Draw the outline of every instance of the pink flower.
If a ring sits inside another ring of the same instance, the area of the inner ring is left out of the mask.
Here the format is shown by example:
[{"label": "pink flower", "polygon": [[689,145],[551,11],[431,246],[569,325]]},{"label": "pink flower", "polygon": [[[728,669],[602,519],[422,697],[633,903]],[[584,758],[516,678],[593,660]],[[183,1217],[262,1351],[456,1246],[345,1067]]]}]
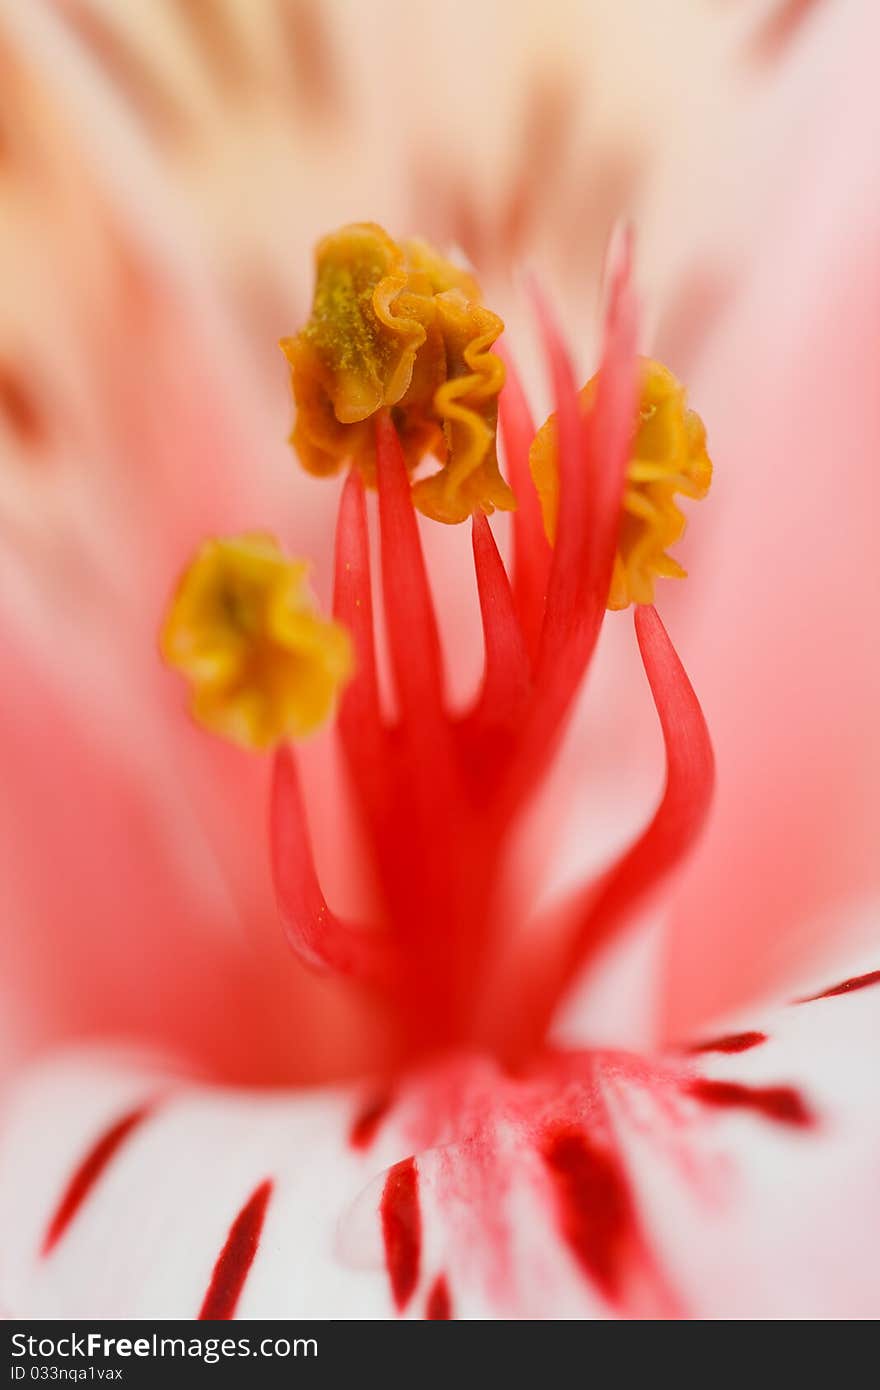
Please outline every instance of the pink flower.
[{"label": "pink flower", "polygon": [[[189,549],[207,533],[278,523],[289,481],[247,479],[240,464],[263,433],[246,391],[233,390],[236,346],[193,279],[161,272],[140,251],[115,303],[150,374],[147,391],[122,360],[114,323],[91,325],[89,348],[101,365],[106,419],[75,422],[106,464],[124,449],[130,467],[122,499],[98,476],[87,521],[99,540],[46,566],[38,530],[9,552],[8,569],[29,601],[8,624],[14,736],[4,746],[12,799],[10,899],[24,935],[11,945],[13,1046],[115,1032],[152,1051],[68,1050],[13,1078],[0,1131],[0,1304],[17,1316],[874,1316],[878,1310],[867,1274],[877,1238],[876,963],[843,941],[838,974],[828,940],[766,960],[768,934],[836,905],[834,924],[871,879],[858,864],[867,702],[857,690],[833,756],[817,745],[836,692],[815,652],[818,617],[837,670],[877,676],[871,655],[850,659],[836,584],[861,601],[857,514],[812,593],[813,619],[792,632],[804,581],[813,578],[818,527],[803,460],[846,440],[831,496],[848,507],[867,477],[855,453],[868,447],[866,317],[844,276],[877,209],[855,159],[832,170],[854,210],[851,230],[833,224],[833,260],[815,210],[828,188],[806,191],[804,264],[835,270],[820,303],[823,363],[850,405],[846,413],[810,397],[812,330],[799,354],[784,303],[765,325],[780,266],[762,273],[705,345],[698,402],[720,447],[720,495],[739,523],[693,553],[697,592],[670,600],[675,629],[711,593],[695,654],[720,723],[718,811],[695,874],[677,873],[705,821],[713,762],[701,709],[656,611],[636,608],[636,639],[663,733],[667,782],[655,816],[586,883],[541,909],[532,860],[557,850],[560,808],[535,802],[559,750],[589,788],[591,765],[567,723],[599,638],[614,556],[631,425],[635,318],[623,272],[612,289],[598,403],[585,426],[575,403],[576,376],[546,308],[541,323],[557,409],[561,479],[559,535],[549,550],[528,478],[529,409],[514,376],[502,396],[506,469],[517,494],[510,579],[484,515],[473,521],[473,549],[487,661],[480,695],[464,715],[443,688],[444,612],[460,590],[462,569],[444,554],[430,584],[396,436],[381,422],[376,440],[383,605],[397,720],[389,720],[373,655],[367,509],[357,477],[344,485],[337,529],[334,613],[353,635],[356,674],[341,696],[338,726],[350,792],[323,738],[296,761],[286,748],[275,755],[271,791],[256,761],[216,746],[186,723],[154,652],[159,608]],[[652,1048],[630,1051],[632,999],[621,994],[615,1047],[597,1047],[572,993],[588,973],[603,993],[601,967],[647,905],[674,903],[665,1031]],[[639,753],[635,679],[594,705]],[[57,599],[66,586],[95,593],[88,639],[66,631]],[[288,528],[297,550],[328,556],[320,501]],[[264,867],[269,848],[285,940],[308,965],[344,978],[340,988],[315,985],[284,948]],[[786,367],[754,372],[747,353],[759,330],[775,333]],[[762,555],[760,573],[732,583],[734,549]],[[51,624],[20,576],[46,575]],[[824,855],[838,821],[857,866]],[[261,1092],[241,1083],[323,1081],[320,1087]],[[363,928],[347,919],[377,899],[385,908]],[[764,719],[739,717],[758,686]],[[772,659],[784,631],[786,668]]]}]

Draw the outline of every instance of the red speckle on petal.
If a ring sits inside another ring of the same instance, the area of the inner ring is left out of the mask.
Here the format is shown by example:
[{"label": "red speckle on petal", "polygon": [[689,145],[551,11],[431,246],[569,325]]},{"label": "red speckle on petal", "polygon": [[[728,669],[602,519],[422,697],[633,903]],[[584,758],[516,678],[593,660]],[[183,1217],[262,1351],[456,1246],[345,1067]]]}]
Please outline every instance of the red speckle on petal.
[{"label": "red speckle on petal", "polygon": [[613,1300],[619,1296],[626,1248],[634,1231],[633,1206],[625,1174],[619,1161],[613,1153],[597,1148],[578,1129],[552,1133],[542,1147],[542,1156],[555,1184],[564,1237],[586,1273],[596,1282],[607,1297]]},{"label": "red speckle on petal", "polygon": [[387,1268],[395,1303],[399,1311],[403,1311],[413,1293],[418,1279],[421,1248],[421,1220],[418,1196],[418,1174],[414,1157],[410,1157],[393,1166],[387,1174],[380,1205],[380,1210]]},{"label": "red speckle on petal", "polygon": [[778,60],[801,29],[809,16],[818,8],[820,0],[777,0],[777,5],[754,37],[750,46],[752,59],[760,63],[768,63]]},{"label": "red speckle on petal", "polygon": [[429,1293],[426,1305],[425,1320],[452,1320],[451,1299],[447,1282],[445,1276],[441,1274],[436,1279]]},{"label": "red speckle on petal", "polygon": [[814,1116],[796,1089],[789,1086],[750,1086],[740,1083],[702,1078],[692,1082],[689,1087],[690,1093],[703,1103],[720,1108],[733,1108],[748,1109],[776,1122],[798,1127],[810,1127],[814,1122]]},{"label": "red speckle on petal", "polygon": [[719,1052],[731,1054],[743,1052],[769,1041],[767,1035],[759,1031],[744,1031],[744,1032],[726,1035],[704,1042],[695,1044],[688,1050],[694,1053]]},{"label": "red speckle on petal", "polygon": [[27,383],[19,374],[0,360],[0,416],[25,446],[37,447],[44,442],[48,431],[47,423]]},{"label": "red speckle on petal", "polygon": [[352,1147],[358,1149],[367,1149],[372,1143],[381,1124],[389,1111],[391,1104],[391,1095],[380,1095],[369,1102],[355,1117],[349,1133],[349,1142]]},{"label": "red speckle on petal", "polygon": [[880,969],[866,974],[850,978],[816,994],[794,1001],[799,1004],[812,1002],[845,994],[880,984]]},{"label": "red speckle on petal", "polygon": [[228,1320],[233,1317],[241,1292],[257,1251],[267,1208],[273,1186],[271,1180],[266,1180],[257,1187],[232,1224],[225,1244],[216,1261],[209,1286],[199,1314],[199,1320]]},{"label": "red speckle on petal", "polygon": [[60,1239],[112,1158],[137,1126],[150,1114],[152,1106],[142,1105],[122,1116],[99,1138],[80,1163],[71,1178],[45,1232],[42,1247],[42,1255],[48,1255]]}]

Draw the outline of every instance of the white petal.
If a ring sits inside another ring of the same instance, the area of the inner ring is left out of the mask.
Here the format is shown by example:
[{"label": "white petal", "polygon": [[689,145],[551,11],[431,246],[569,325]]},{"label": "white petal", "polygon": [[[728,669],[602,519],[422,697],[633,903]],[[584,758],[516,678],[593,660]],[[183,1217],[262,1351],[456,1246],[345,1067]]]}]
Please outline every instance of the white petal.
[{"label": "white petal", "polygon": [[[8,1100],[0,1133],[0,1304],[16,1317],[197,1317],[235,1220],[267,1179],[272,1187],[255,1258],[244,1266],[236,1317],[426,1317],[447,1302],[453,1317],[870,1317],[880,1312],[874,1266],[880,1230],[880,1089],[877,1065],[880,988],[865,986],[746,1021],[753,1046],[653,1059],[608,1051],[549,1055],[527,1075],[512,1079],[486,1060],[461,1058],[400,1082],[386,1099],[362,1088],[260,1093],[201,1087],[140,1063],[75,1055],[30,1074]],[[102,1135],[147,1101],[154,1106],[115,1150],[47,1254],[44,1239],[71,1179]],[[351,1142],[358,1118],[363,1143]]]},{"label": "white petal", "polygon": [[810,1127],[775,1121],[748,1107],[696,1107],[669,1127],[663,1144],[657,1144],[657,1117],[637,1112],[629,1083],[614,1084],[611,1102],[618,1138],[636,1182],[640,1206],[658,1256],[688,1310],[708,1318],[877,1318],[880,1306],[876,1267],[880,1220],[880,983],[873,986],[793,1006],[743,1025],[767,1033],[767,1041],[743,1053],[705,1053],[698,1061],[702,1076],[756,1088],[791,1087],[815,1119]]},{"label": "white petal", "polygon": [[[197,1317],[231,1225],[257,1185],[269,1176],[275,1182],[259,1249],[238,1305],[238,1316],[379,1316],[391,1310],[388,1286],[381,1269],[368,1273],[349,1269],[334,1256],[336,1218],[370,1177],[370,1164],[344,1143],[354,1100],[338,1092],[303,1092],[290,1096],[185,1087],[156,1071],[76,1057],[34,1073],[12,1097],[7,1111],[0,1168],[6,1247],[0,1272],[0,1299],[17,1317]],[[47,1223],[72,1175],[97,1139],[132,1106],[162,1096],[154,1114],[133,1132],[113,1157],[49,1256],[40,1254]]]}]

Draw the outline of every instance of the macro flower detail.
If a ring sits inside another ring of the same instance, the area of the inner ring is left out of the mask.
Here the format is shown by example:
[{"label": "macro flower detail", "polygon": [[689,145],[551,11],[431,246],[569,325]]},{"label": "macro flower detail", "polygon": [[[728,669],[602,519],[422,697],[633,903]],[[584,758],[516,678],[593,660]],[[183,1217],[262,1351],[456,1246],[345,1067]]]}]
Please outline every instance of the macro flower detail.
[{"label": "macro flower detail", "polygon": [[327,716],[339,688],[350,675],[351,654],[348,636],[338,624],[321,618],[307,589],[307,563],[287,559],[271,536],[252,534],[205,542],[182,577],[164,625],[161,644],[166,661],[187,676],[192,688],[191,711],[198,722],[245,747],[263,749],[287,737],[301,737],[312,732]]},{"label": "macro flower detail", "polygon": [[[669,369],[653,359],[639,359],[639,398],[623,499],[623,513],[608,602],[609,609],[623,609],[631,603],[653,603],[655,577],[682,578],[686,573],[665,551],[681,538],[686,520],[673,499],[677,493],[692,499],[704,499],[711,483],[712,465],[706,450],[706,430],[697,412],[686,408],[685,391]],[[535,437],[529,456],[531,473],[540,497],[545,529],[552,543],[556,531],[558,504],[558,473],[555,417],[551,416]],[[597,383],[594,377],[580,392],[580,404],[586,414],[594,407]]]},{"label": "macro flower detail", "polygon": [[[876,1318],[880,1148],[876,714],[879,671],[871,599],[880,182],[871,175],[875,6],[763,0],[759,43],[753,17],[705,6],[602,5],[460,6],[468,46],[450,51],[448,7],[304,0],[134,7],[34,0],[0,19],[6,294],[0,308],[0,561],[4,639],[2,853],[8,930],[0,940],[0,1313],[9,1320],[203,1319],[311,1319]],[[699,515],[699,562],[677,547],[690,506],[712,481],[705,422],[723,488]],[[361,205],[429,240],[401,240],[369,221],[317,236]],[[635,294],[632,236],[608,233],[635,216],[644,283]],[[672,586],[680,557],[700,584]],[[845,73],[849,102],[826,78]]]},{"label": "macro flower detail", "polygon": [[428,516],[447,523],[461,523],[477,510],[511,509],[516,503],[498,468],[495,446],[498,395],[504,382],[504,364],[490,349],[504,327],[500,318],[482,305],[477,281],[419,239],[398,245],[375,223],[356,223],[324,238],[316,250],[316,288],[310,319],[297,336],[281,340],[289,364],[297,415],[290,440],[303,466],[315,474],[335,473],[347,461],[355,463],[371,483],[375,482],[374,418],[379,410],[390,407],[410,471],[429,453],[441,463],[439,472],[420,480],[413,489],[414,503]]},{"label": "macro flower detail", "polygon": [[[506,897],[508,842],[517,818],[545,776],[600,631],[615,553],[636,377],[634,300],[629,290],[628,244],[611,280],[604,360],[593,389],[594,409],[583,415],[562,341],[544,302],[537,300],[558,403],[560,471],[559,533],[551,553],[541,530],[529,468],[533,432],[511,367],[512,409],[504,420],[510,467],[527,504],[515,513],[512,583],[482,509],[473,516],[473,555],[485,642],[485,677],[475,704],[462,718],[449,708],[436,616],[413,509],[423,483],[411,484],[403,442],[386,406],[361,423],[373,432],[385,625],[397,700],[397,717],[388,717],[379,694],[364,484],[360,469],[352,469],[342,493],[336,537],[335,626],[325,624],[299,605],[303,566],[289,566],[265,538],[208,543],[185,574],[166,626],[163,649],[196,683],[195,714],[216,731],[259,746],[309,730],[324,712],[349,660],[340,627],[350,634],[355,670],[339,701],[339,734],[379,894],[368,925],[344,923],[327,904],[313,863],[296,758],[288,746],[276,752],[270,815],[271,857],[277,903],[288,942],[307,964],[381,990],[401,1055],[409,1059],[462,1047],[481,1047],[518,1063],[540,1051],[552,1016],[566,989],[632,909],[690,848],[705,818],[713,783],[713,759],[700,707],[657,615],[649,606],[636,610],[636,634],[666,743],[668,775],[663,801],[645,833],[600,880],[574,895],[551,924],[522,922],[518,933]],[[360,367],[398,288],[402,258],[372,224],[363,224],[320,243],[318,304],[333,303],[307,332],[332,345],[339,391],[349,390],[343,373]],[[451,270],[424,246],[410,256],[410,273],[444,295]],[[386,366],[399,391],[402,356],[373,356],[371,368]],[[532,652],[524,621],[538,615],[539,631]],[[372,326],[364,319],[364,300],[378,306]],[[452,377],[437,392],[451,391],[463,379]]]}]

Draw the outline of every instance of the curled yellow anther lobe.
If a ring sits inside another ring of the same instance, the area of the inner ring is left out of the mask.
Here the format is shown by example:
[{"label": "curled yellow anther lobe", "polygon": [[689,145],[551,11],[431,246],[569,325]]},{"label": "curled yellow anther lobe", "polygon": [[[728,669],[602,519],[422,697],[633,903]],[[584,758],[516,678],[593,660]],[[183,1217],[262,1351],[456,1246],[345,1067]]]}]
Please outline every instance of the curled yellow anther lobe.
[{"label": "curled yellow anther lobe", "polygon": [[[669,369],[653,359],[641,358],[639,362],[640,390],[622,506],[622,515],[608,604],[611,609],[653,602],[656,577],[683,578],[686,572],[665,551],[683,535],[686,521],[675,500],[676,493],[697,500],[708,494],[713,468],[706,449],[706,430],[698,414],[686,407],[686,391]],[[559,485],[555,416],[551,416],[535,437],[530,453],[530,468],[541,503],[547,536],[553,542],[559,503]],[[582,409],[588,413],[595,402],[597,379],[592,377],[580,393]]]},{"label": "curled yellow anther lobe", "polygon": [[319,474],[334,472],[347,461],[361,468],[368,482],[374,481],[375,459],[371,419],[379,409],[391,408],[409,469],[414,469],[428,452],[434,454],[441,466],[439,472],[414,484],[414,503],[434,520],[462,522],[475,511],[515,507],[515,499],[499,473],[495,444],[498,393],[504,383],[504,366],[490,348],[504,328],[501,319],[481,304],[479,288],[473,277],[418,239],[398,245],[375,223],[349,225],[319,243],[315,295],[310,320],[296,337],[281,342],[290,363],[297,414],[291,440],[307,470]]},{"label": "curled yellow anther lobe", "polygon": [[181,579],[166,616],[160,644],[166,661],[184,674],[191,687],[191,711],[199,723],[248,748],[266,748],[288,737],[303,737],[319,726],[330,712],[335,695],[352,670],[350,637],[339,624],[323,619],[317,611],[307,585],[308,564],[287,558],[272,538],[261,533],[209,540],[200,547]]}]

